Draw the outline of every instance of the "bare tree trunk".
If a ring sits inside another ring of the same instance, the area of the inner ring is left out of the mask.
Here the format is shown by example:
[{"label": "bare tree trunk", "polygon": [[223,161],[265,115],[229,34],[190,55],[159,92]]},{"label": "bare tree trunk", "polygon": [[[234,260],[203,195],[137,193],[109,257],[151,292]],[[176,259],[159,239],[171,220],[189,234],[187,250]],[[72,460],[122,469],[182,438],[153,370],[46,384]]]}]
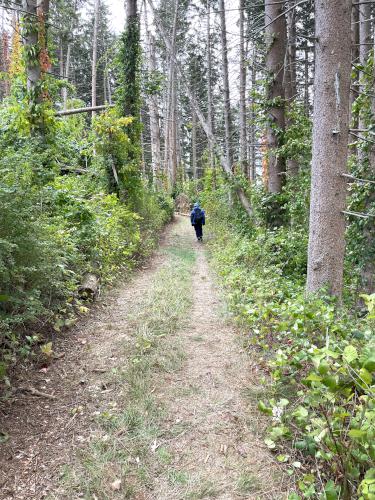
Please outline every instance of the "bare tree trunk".
[{"label": "bare tree trunk", "polygon": [[[370,52],[371,48],[371,5],[368,3],[363,3],[358,6],[359,8],[359,62],[361,67],[364,67],[366,65]],[[358,128],[362,129],[367,128],[362,114],[360,114]],[[361,82],[364,76],[364,72],[360,70],[359,75],[359,81]],[[359,89],[360,91],[364,91],[364,85],[362,84]],[[357,151],[361,152],[361,148]],[[363,157],[360,159],[364,159]]]},{"label": "bare tree trunk", "polygon": [[[151,159],[154,185],[159,187],[161,168],[162,170],[161,159],[160,123],[158,107],[158,100],[156,95],[153,92],[148,98],[148,104],[150,115],[150,125],[151,147]],[[148,46],[149,46],[148,55],[148,70],[152,78],[155,73],[156,69],[155,42],[153,35],[149,32],[147,9],[146,1],[144,4],[144,10],[145,28]]]},{"label": "bare tree trunk", "polygon": [[345,208],[346,198],[346,182],[342,174],[346,172],[348,150],[349,102],[351,63],[351,0],[333,0],[329,2],[318,0],[315,5],[316,27],[316,64],[314,84],[315,91],[314,108],[311,194],[307,286],[307,292],[315,292],[326,285],[331,294],[341,297],[343,276],[345,219],[342,212]]},{"label": "bare tree trunk", "polygon": [[[296,85],[297,81],[296,72],[296,14],[295,9],[288,11],[287,18],[287,46],[284,75],[286,108],[287,112],[286,119],[286,129],[293,125],[293,123],[289,115],[297,94],[297,89]],[[287,175],[294,176],[298,174],[299,168],[297,160],[293,158],[287,158]],[[294,6],[297,0],[290,0],[287,7],[290,8]]]},{"label": "bare tree trunk", "polygon": [[108,102],[111,106],[112,104],[112,95],[111,82],[108,69],[107,68],[106,72],[107,90]]},{"label": "bare tree trunk", "polygon": [[172,90],[172,94],[171,101],[172,105],[170,127],[171,125],[171,157],[170,172],[171,186],[175,187],[177,179],[177,97],[176,78],[176,74],[175,67],[173,67]]},{"label": "bare tree trunk", "polygon": [[[68,83],[70,74],[70,69],[71,49],[71,42],[68,42],[66,59],[64,69],[64,76],[67,83]],[[65,86],[62,90],[63,100],[63,109],[66,110],[67,108],[67,104],[68,94],[67,89]]]},{"label": "bare tree trunk", "polygon": [[168,93],[167,98],[165,121],[165,168],[169,178],[170,186],[174,188],[177,176],[176,134],[176,115],[175,111],[176,95],[176,91],[175,80],[176,76],[175,71],[176,35],[177,27],[179,0],[176,0],[172,31],[172,54],[170,54],[169,63]]},{"label": "bare tree trunk", "polygon": [[[9,95],[10,91],[9,70],[10,57],[9,56],[9,36],[7,32],[3,28],[2,35],[2,62],[1,66],[0,71],[3,71],[5,75],[7,75],[2,84],[3,97],[7,97]],[[4,10],[3,13],[4,16]]]},{"label": "bare tree trunk", "polygon": [[310,107],[309,86],[309,48],[307,42],[304,48],[304,104],[305,112],[306,116],[310,116]]},{"label": "bare tree trunk", "polygon": [[[94,26],[93,35],[92,58],[92,78],[91,89],[92,95],[91,104],[94,108],[97,104],[97,46],[98,32],[99,12],[100,0],[95,0],[94,5]],[[92,113],[92,119],[95,115],[94,111]]]},{"label": "bare tree trunk", "polygon": [[[359,12],[357,7],[353,6],[352,10],[351,29],[352,53],[352,61],[357,65],[359,58]],[[354,117],[352,113],[352,108],[355,101],[358,95],[351,89],[350,98],[350,102],[351,120],[353,128],[359,128],[358,119],[357,113]],[[355,68],[352,68],[352,72],[353,70],[355,75],[352,80],[352,84],[353,88],[357,87],[358,83],[359,73]]]},{"label": "bare tree trunk", "polygon": [[229,83],[228,60],[228,54],[226,30],[225,5],[224,0],[220,0],[219,4],[221,25],[221,40],[222,62],[223,85],[224,91],[224,112],[226,156],[228,165],[231,170],[233,162],[233,157],[231,145],[232,133],[232,120],[231,113],[230,94]]},{"label": "bare tree trunk", "polygon": [[[64,76],[65,71],[64,70],[64,62],[63,43],[63,39],[60,35],[59,42],[58,60],[59,64],[59,73],[61,78],[65,77]],[[62,88],[61,91],[61,98],[63,101],[63,95],[64,88]]]},{"label": "bare tree trunk", "polygon": [[239,0],[239,18],[240,40],[240,66],[239,70],[240,76],[240,90],[239,115],[240,137],[240,163],[243,172],[247,175],[248,165],[248,159],[247,154],[248,150],[247,145],[247,123],[246,100],[246,76],[247,76],[245,55],[244,34],[244,8],[245,4],[244,0]]},{"label": "bare tree trunk", "polygon": [[[152,170],[153,170],[153,178],[155,183],[158,184],[158,179],[159,179],[162,167],[161,162],[160,127],[160,123],[158,107],[157,96],[154,94],[149,97],[150,122],[151,142]],[[151,74],[155,72],[156,68],[155,51],[154,39],[152,35],[148,38],[150,39],[149,48],[149,67]]]},{"label": "bare tree trunk", "polygon": [[268,100],[272,103],[269,108],[269,119],[270,123],[267,127],[268,165],[269,172],[268,181],[268,188],[271,193],[280,193],[283,184],[285,167],[283,159],[278,156],[276,150],[280,146],[278,136],[285,128],[285,110],[283,80],[284,62],[286,50],[286,25],[285,16],[281,15],[283,11],[283,4],[276,3],[272,0],[265,0],[266,46],[267,44],[266,65],[270,82],[268,86]]},{"label": "bare tree trunk", "polygon": [[192,128],[191,132],[192,156],[192,166],[193,178],[196,179],[198,178],[197,173],[197,117],[194,108],[192,110]]},{"label": "bare tree trunk", "polygon": [[[250,167],[249,178],[253,183],[256,179],[256,148],[255,144],[256,140],[255,125],[255,118],[256,120],[254,99],[252,96],[252,100],[250,106],[250,114],[251,112],[250,121],[250,144],[251,142],[250,151]],[[254,44],[253,49],[252,57],[251,76],[251,82],[252,90],[256,89],[256,77],[257,79],[256,71],[256,67],[255,63],[257,56],[257,51],[256,44]]]},{"label": "bare tree trunk", "polygon": [[[210,28],[210,0],[207,0],[207,16],[206,20],[207,24],[206,45],[207,57],[207,120],[211,133],[213,132],[213,115],[212,92],[212,83],[211,79],[212,75],[212,55],[211,51]],[[208,138],[209,159],[210,167],[214,167],[214,146],[210,138]]]}]

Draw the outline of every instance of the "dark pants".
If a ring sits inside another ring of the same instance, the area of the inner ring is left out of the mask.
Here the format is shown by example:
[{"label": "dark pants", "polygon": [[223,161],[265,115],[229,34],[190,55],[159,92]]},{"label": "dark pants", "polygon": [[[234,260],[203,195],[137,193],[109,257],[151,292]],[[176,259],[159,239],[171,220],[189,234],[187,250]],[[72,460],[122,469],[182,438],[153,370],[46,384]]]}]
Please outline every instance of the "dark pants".
[{"label": "dark pants", "polygon": [[195,223],[194,226],[197,238],[198,239],[202,238],[203,234],[202,223]]}]

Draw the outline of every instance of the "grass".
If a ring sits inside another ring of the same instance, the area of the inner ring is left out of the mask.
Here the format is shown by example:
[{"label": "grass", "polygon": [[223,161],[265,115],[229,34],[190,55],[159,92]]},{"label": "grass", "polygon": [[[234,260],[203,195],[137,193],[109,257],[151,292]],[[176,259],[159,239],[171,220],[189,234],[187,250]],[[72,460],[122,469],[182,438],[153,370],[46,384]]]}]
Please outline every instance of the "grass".
[{"label": "grass", "polygon": [[237,481],[237,492],[241,495],[247,495],[251,493],[255,493],[261,490],[261,486],[259,480],[253,473],[247,471],[243,471],[240,475]]},{"label": "grass", "polygon": [[[166,249],[167,261],[157,273],[147,293],[130,319],[134,341],[130,347],[129,342],[124,345],[124,356],[127,360],[127,365],[112,371],[112,382],[119,393],[115,395],[118,404],[101,412],[96,418],[97,436],[81,451],[75,464],[63,471],[62,479],[64,488],[69,497],[75,497],[108,499],[119,498],[131,498],[143,489],[152,487],[153,478],[172,463],[173,458],[166,447],[156,447],[162,433],[158,425],[163,415],[163,409],[158,403],[153,394],[157,375],[161,373],[172,372],[180,368],[184,358],[180,345],[174,334],[183,324],[191,304],[191,277],[190,270],[196,256],[194,251],[184,248],[174,246]],[[169,480],[178,484],[185,484],[186,473],[170,470],[168,474]]]},{"label": "grass", "polygon": [[186,499],[189,500],[198,500],[208,498],[214,498],[218,496],[220,492],[218,488],[216,487],[214,482],[210,480],[202,480],[200,484],[193,490],[187,494]]}]

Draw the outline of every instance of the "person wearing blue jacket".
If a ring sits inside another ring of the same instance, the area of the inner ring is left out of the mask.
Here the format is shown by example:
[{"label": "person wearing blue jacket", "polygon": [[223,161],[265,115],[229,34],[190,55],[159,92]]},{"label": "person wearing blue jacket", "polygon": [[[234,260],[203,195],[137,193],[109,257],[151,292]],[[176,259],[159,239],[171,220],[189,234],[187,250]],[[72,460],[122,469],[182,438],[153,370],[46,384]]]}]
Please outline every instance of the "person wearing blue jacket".
[{"label": "person wearing blue jacket", "polygon": [[192,226],[195,228],[196,236],[198,241],[203,241],[203,227],[205,224],[205,211],[200,207],[199,203],[195,203],[190,217]]}]

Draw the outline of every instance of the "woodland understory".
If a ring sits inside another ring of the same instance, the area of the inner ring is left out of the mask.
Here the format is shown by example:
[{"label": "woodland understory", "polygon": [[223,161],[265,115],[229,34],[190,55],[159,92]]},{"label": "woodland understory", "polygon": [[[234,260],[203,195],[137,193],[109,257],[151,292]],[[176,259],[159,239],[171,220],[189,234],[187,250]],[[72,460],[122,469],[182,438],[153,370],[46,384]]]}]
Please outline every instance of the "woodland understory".
[{"label": "woodland understory", "polygon": [[[114,285],[124,281],[151,256],[175,211],[188,215],[194,202],[199,201],[206,211],[208,240],[204,248],[223,288],[232,320],[237,324],[243,350],[256,360],[262,392],[257,394],[257,410],[265,415],[269,427],[261,436],[274,462],[290,479],[289,500],[308,498],[375,500],[375,70],[375,2],[368,0],[238,0],[158,0],[126,0],[126,25],[119,35],[110,26],[116,10],[101,0],[55,0],[1,0],[0,53],[0,403],[11,404],[17,372],[34,367],[48,368],[56,362],[55,343],[90,312],[91,304]],[[179,275],[170,274],[172,296],[180,289],[183,305],[174,296],[170,306],[188,313],[189,297],[186,287],[196,266],[193,256],[178,249]],[[158,335],[177,328],[177,319],[163,302],[159,328],[147,316],[141,320]],[[148,355],[148,338],[140,336],[143,343],[136,356],[141,368]],[[131,435],[138,420],[123,420],[120,432]],[[214,485],[193,498],[221,497]],[[13,439],[0,425],[0,448]],[[144,418],[150,409],[137,408]],[[244,489],[241,494],[246,498],[255,497]],[[128,498],[138,498],[130,487]],[[149,369],[139,372],[145,381]],[[174,352],[170,340],[165,348]]]}]

